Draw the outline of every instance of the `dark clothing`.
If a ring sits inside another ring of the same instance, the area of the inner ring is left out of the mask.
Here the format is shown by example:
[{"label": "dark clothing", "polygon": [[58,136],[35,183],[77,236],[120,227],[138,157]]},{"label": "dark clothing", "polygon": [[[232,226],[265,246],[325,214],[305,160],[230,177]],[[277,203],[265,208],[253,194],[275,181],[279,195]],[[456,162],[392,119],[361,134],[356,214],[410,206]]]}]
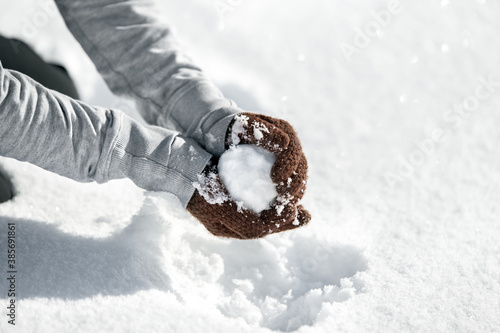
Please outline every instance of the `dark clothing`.
[{"label": "dark clothing", "polygon": [[13,195],[12,194],[11,187],[9,183],[4,177],[0,171],[0,203],[2,203],[11,199]]},{"label": "dark clothing", "polygon": [[10,39],[0,36],[0,61],[4,68],[17,71],[29,76],[33,79],[49,89],[55,90],[71,97],[75,99],[79,99],[79,95],[73,82],[65,68],[59,65],[51,64],[47,63],[41,58],[27,45],[23,42],[16,39]]}]

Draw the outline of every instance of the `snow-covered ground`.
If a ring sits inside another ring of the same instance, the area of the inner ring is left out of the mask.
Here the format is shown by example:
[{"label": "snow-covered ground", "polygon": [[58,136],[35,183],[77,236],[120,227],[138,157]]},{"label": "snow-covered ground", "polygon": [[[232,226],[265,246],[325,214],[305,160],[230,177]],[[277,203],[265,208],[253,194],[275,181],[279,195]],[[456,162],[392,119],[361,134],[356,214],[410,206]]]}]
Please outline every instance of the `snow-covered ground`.
[{"label": "snow-covered ground", "polygon": [[[303,332],[500,331],[500,37],[500,2],[491,0],[421,1],[343,0],[161,0],[165,19],[173,23],[190,52],[226,94],[247,110],[257,110],[288,119],[297,128],[310,164],[310,181],[304,203],[314,217],[308,227],[250,242],[214,238],[169,195],[143,192],[127,180],[100,185],[76,183],[23,163],[0,158],[0,167],[11,176],[18,194],[13,201],[0,206],[0,332],[251,332],[294,331]],[[46,59],[63,63],[71,72],[85,101],[137,114],[129,102],[112,97],[48,0],[1,1],[0,33],[29,41]],[[18,259],[16,328],[7,324],[7,222],[16,224]]]}]

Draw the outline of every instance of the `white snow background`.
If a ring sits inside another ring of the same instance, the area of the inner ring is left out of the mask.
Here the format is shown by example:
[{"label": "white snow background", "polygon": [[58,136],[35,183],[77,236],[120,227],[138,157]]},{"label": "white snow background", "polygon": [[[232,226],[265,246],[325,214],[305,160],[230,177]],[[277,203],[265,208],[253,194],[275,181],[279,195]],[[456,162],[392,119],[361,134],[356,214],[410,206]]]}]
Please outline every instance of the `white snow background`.
[{"label": "white snow background", "polygon": [[[76,183],[27,164],[1,158],[0,167],[11,177],[18,195],[11,202],[0,205],[0,332],[382,332],[473,332],[500,331],[500,37],[500,2],[491,0],[402,0],[387,24],[377,23],[374,14],[387,9],[389,1],[371,0],[344,1],[340,0],[161,0],[162,16],[173,25],[188,51],[228,96],[249,111],[260,111],[289,120],[299,133],[311,169],[305,204],[314,218],[306,228],[251,241],[226,240],[212,236],[169,195],[143,192],[126,179],[102,185]],[[45,59],[65,65],[75,80],[84,101],[137,114],[130,102],[112,96],[92,65],[64,25],[51,0],[1,0],[0,33],[28,41]],[[18,300],[16,327],[7,324],[6,223],[17,224]],[[356,48],[349,62],[341,49]],[[359,31],[369,34],[363,40]]]}]

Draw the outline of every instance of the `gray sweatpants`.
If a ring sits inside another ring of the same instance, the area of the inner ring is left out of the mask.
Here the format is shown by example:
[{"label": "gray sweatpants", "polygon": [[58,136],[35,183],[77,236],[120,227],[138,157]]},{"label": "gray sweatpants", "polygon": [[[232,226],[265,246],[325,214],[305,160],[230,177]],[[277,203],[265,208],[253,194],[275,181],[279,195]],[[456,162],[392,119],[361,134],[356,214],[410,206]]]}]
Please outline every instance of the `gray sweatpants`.
[{"label": "gray sweatpants", "polygon": [[224,139],[227,128],[235,113],[242,112],[231,101],[224,98],[220,92],[204,74],[180,49],[170,29],[156,15],[155,2],[147,0],[55,0],[68,27],[92,60],[112,91],[116,94],[133,98],[143,116],[151,126],[142,126],[119,110],[91,106],[44,87],[21,73],[5,69],[0,65],[0,155],[32,163],[45,169],[82,182],[95,181],[101,183],[114,179],[128,177],[141,187],[148,190],[174,193],[185,207],[194,191],[193,183],[212,155],[220,155],[224,150]]}]

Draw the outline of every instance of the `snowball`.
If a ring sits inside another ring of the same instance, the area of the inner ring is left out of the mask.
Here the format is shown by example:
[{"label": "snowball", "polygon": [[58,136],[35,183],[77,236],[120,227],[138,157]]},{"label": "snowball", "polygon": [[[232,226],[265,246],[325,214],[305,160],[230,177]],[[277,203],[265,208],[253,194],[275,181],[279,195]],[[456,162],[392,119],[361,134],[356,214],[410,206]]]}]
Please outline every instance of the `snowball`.
[{"label": "snowball", "polygon": [[241,202],[243,207],[251,210],[257,213],[269,208],[271,204],[277,196],[276,186],[271,179],[271,170],[276,158],[274,154],[254,145],[239,145],[233,147],[225,152],[220,158],[218,166],[219,174],[222,181],[232,198],[237,202]]}]

